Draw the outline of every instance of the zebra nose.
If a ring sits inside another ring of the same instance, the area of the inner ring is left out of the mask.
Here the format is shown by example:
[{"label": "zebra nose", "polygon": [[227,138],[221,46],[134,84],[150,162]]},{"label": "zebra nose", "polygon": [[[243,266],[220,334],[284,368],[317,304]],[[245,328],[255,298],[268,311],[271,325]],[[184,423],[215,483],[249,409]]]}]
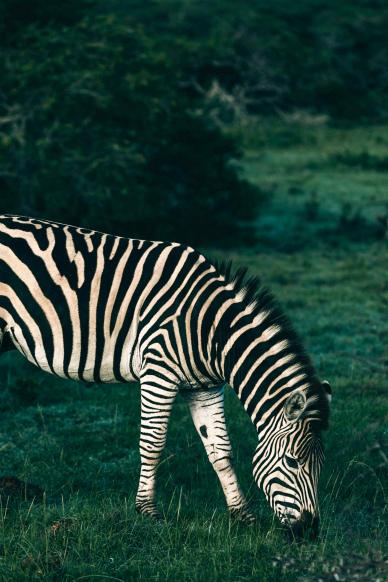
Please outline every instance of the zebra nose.
[{"label": "zebra nose", "polygon": [[291,527],[292,536],[296,539],[306,538],[307,537],[311,540],[316,540],[318,536],[319,528],[319,519],[317,516],[313,516],[309,511],[303,511],[299,520],[293,523]]}]

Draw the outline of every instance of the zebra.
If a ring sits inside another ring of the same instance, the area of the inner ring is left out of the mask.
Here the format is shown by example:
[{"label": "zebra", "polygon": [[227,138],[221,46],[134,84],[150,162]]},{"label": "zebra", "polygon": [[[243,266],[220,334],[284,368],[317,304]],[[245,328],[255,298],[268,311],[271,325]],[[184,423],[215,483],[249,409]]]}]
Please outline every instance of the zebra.
[{"label": "zebra", "polygon": [[282,524],[298,534],[308,530],[312,536],[317,535],[319,514],[317,496],[318,480],[324,458],[321,432],[328,426],[331,389],[327,381],[321,382],[291,325],[271,294],[253,277],[247,278],[246,269],[233,270],[231,264],[212,262],[195,249],[176,242],[157,242],[126,238],[50,221],[8,214],[0,216],[0,344],[2,350],[17,349],[31,362],[43,370],[60,377],[92,383],[140,383],[141,405],[140,434],[140,475],[135,504],[137,512],[157,519],[161,517],[156,502],[155,490],[157,469],[165,444],[169,417],[178,392],[186,400],[196,429],[219,480],[231,515],[250,524],[255,518],[241,489],[232,462],[232,450],[226,426],[224,410],[224,386],[229,385],[237,395],[257,431],[258,443],[253,458],[254,479]]}]

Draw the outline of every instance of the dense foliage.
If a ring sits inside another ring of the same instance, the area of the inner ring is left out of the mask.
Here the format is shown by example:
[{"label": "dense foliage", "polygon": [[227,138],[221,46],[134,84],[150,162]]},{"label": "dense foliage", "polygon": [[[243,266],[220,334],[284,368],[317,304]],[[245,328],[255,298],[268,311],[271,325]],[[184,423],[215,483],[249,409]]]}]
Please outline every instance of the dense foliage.
[{"label": "dense foliage", "polygon": [[55,1],[3,0],[0,6],[0,76],[0,182],[2,211],[21,212],[106,229],[131,236],[172,239],[193,243],[235,242],[255,219],[260,195],[240,176],[235,162],[239,157],[238,145],[224,129],[231,123],[242,120],[247,126],[257,116],[308,115],[313,119],[347,122],[388,119],[388,45],[386,38],[388,7],[382,0],[365,1],[305,0],[295,3],[279,0],[269,3],[262,0],[215,0],[209,3],[201,0],[83,0]]},{"label": "dense foliage", "polygon": [[302,0],[293,3],[286,0],[239,0],[215,0],[208,2],[201,0],[153,0],[145,4],[136,0],[108,0],[101,4],[124,14],[130,10],[154,37],[171,47],[171,59],[176,54],[183,63],[186,81],[193,89],[224,97],[234,110],[244,110],[251,114],[270,114],[298,109],[329,115],[333,120],[353,122],[388,119],[388,45],[386,32],[388,25],[388,4],[383,0]]},{"label": "dense foliage", "polygon": [[0,152],[1,158],[0,175],[4,210],[36,214],[74,223],[93,226],[132,236],[170,238],[191,242],[235,240],[240,220],[250,219],[257,195],[253,196],[253,187],[240,178],[232,161],[239,155],[234,142],[223,135],[200,107],[200,99],[187,93],[181,85],[181,71],[138,25],[114,15],[96,15],[68,25],[30,24],[15,32],[15,43],[7,46],[0,72],[2,78]]}]

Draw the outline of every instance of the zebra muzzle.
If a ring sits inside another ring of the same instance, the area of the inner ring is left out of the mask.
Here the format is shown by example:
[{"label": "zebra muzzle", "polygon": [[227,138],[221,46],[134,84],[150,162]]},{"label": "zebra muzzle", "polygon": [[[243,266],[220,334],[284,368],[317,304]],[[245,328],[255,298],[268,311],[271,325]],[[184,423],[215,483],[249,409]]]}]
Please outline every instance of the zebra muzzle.
[{"label": "zebra muzzle", "polygon": [[318,536],[319,530],[319,519],[317,516],[313,516],[309,511],[303,511],[300,518],[291,525],[290,524],[289,532],[293,540],[297,540],[308,539],[312,541],[316,540]]}]

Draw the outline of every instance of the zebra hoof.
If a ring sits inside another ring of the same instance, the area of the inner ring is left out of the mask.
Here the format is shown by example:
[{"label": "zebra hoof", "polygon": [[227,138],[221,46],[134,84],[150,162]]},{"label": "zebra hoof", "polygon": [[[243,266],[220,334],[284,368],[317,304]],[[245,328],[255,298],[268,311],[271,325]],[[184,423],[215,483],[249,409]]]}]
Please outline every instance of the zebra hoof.
[{"label": "zebra hoof", "polygon": [[156,505],[152,502],[144,501],[136,502],[135,507],[136,510],[139,514],[149,518],[156,522],[159,522],[163,520],[163,517]]},{"label": "zebra hoof", "polygon": [[257,521],[257,517],[246,508],[236,508],[231,510],[230,511],[230,512],[232,519],[238,522],[243,523],[250,526],[255,524]]}]

